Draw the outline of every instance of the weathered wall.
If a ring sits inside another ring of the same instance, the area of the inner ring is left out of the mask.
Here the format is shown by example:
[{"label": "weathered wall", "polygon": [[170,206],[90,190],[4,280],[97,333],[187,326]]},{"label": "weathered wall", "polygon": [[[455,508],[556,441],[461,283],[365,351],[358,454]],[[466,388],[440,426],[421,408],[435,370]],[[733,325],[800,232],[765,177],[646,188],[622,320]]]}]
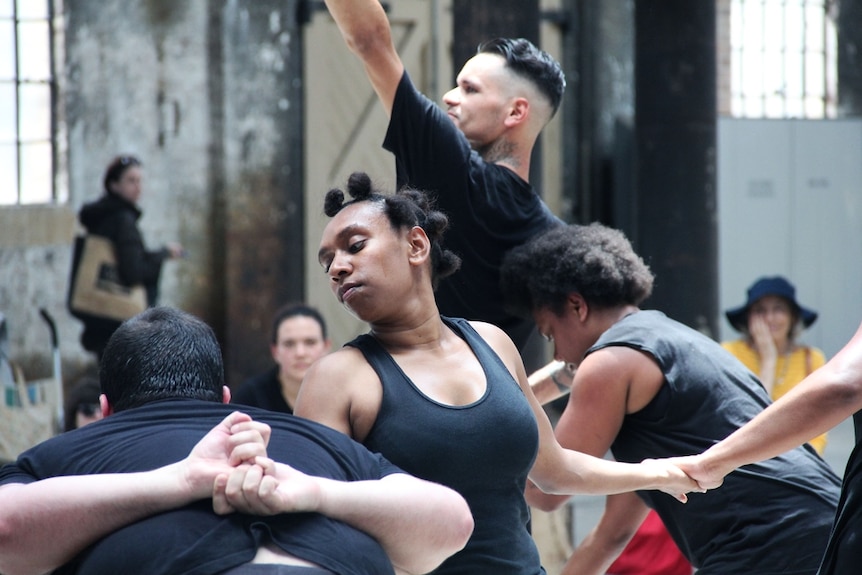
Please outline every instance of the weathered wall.
[{"label": "weathered wall", "polygon": [[64,310],[75,215],[83,204],[100,196],[103,169],[115,154],[130,152],[145,162],[140,227],[149,248],[177,240],[187,248],[187,259],[167,262],[163,268],[160,302],[197,314],[213,326],[224,345],[230,384],[269,365],[265,334],[272,311],[285,300],[303,298],[302,188],[301,37],[295,25],[296,2],[221,0],[150,0],[122,1],[66,0],[58,22],[64,30],[63,61],[58,67],[61,105],[60,182],[68,187],[68,206],[0,209],[0,310],[7,318],[13,360],[24,366],[27,380],[49,376],[51,371],[51,341],[37,310],[44,306],[57,320],[64,373],[67,381],[92,365],[92,358],[79,345],[80,324]]}]

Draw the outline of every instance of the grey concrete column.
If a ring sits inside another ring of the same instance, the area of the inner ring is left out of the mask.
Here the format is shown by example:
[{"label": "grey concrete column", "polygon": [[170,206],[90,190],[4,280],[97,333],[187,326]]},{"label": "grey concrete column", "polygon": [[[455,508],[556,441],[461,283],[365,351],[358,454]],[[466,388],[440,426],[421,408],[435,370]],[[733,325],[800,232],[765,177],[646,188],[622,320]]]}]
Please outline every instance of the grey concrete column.
[{"label": "grey concrete column", "polygon": [[224,334],[227,383],[233,387],[272,363],[268,350],[268,335],[272,314],[284,302],[304,299],[303,143],[302,34],[296,21],[297,1],[234,0],[220,4],[221,40],[220,50],[222,59],[220,103],[222,116],[213,120],[222,123],[216,144],[222,146],[223,161],[215,172],[223,181],[219,194],[223,210]]}]

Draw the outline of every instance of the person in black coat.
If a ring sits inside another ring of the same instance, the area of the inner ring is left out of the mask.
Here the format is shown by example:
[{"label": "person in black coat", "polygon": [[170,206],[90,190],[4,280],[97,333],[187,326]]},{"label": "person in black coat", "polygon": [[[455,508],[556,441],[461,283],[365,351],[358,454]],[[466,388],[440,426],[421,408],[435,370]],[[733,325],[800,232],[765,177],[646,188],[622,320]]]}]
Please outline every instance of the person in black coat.
[{"label": "person in black coat", "polygon": [[[104,193],[98,200],[85,204],[79,214],[79,220],[89,233],[110,239],[115,249],[120,282],[128,286],[142,285],[146,288],[148,306],[154,306],[158,298],[158,284],[163,262],[167,259],[183,257],[183,247],[177,243],[169,243],[157,250],[147,250],[137,223],[142,214],[137,204],[142,191],[142,162],[134,156],[122,155],[114,158],[107,167],[103,178]],[[84,348],[96,354],[99,359],[110,336],[121,323],[110,319],[90,317],[84,320],[84,330],[81,336],[81,342]]]}]

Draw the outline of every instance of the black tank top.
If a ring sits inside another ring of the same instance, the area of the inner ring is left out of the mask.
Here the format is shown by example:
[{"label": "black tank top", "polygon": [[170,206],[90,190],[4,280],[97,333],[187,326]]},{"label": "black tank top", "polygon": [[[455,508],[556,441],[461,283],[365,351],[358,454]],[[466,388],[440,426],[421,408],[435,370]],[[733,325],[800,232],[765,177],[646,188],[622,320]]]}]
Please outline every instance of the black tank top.
[{"label": "black tank top", "polygon": [[[692,493],[685,505],[658,491],[638,492],[648,505],[656,509],[682,551],[703,575],[727,575],[732,573],[785,574],[815,573],[824,552],[838,498],[840,479],[809,445],[763,462],[745,466],[727,475],[722,487],[703,494]],[[664,374],[665,384],[653,400],[639,412],[627,415],[611,448],[616,460],[636,463],[644,459],[700,453],[737,429],[763,410],[770,401],[762,385],[744,365],[712,339],[656,311],[639,311],[622,319],[603,334],[587,354],[609,346],[627,346],[650,354]]]},{"label": "black tank top", "polygon": [[529,532],[530,511],[523,496],[526,478],[538,452],[538,430],[532,411],[520,387],[497,355],[466,320],[443,318],[445,324],[467,342],[482,366],[486,377],[486,392],[477,402],[462,406],[453,406],[439,403],[424,395],[411,381],[377,340],[369,334],[362,335],[347,344],[359,349],[379,376],[383,390],[382,402],[376,420],[365,441],[366,446],[413,475],[452,487],[466,499],[474,516],[474,532],[465,549],[451,557],[433,573],[440,574],[534,575],[543,573],[537,550]]}]

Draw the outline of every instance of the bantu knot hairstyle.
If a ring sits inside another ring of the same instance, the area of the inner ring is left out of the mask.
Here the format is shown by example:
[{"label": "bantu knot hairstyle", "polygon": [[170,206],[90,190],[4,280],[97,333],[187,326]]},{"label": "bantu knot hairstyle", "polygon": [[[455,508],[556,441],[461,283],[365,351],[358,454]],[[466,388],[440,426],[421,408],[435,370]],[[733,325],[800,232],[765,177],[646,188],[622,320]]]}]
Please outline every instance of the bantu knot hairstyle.
[{"label": "bantu knot hairstyle", "polygon": [[348,177],[347,192],[351,199],[345,203],[345,194],[341,189],[335,188],[327,192],[324,203],[324,213],[329,217],[333,217],[346,207],[361,202],[371,202],[377,204],[387,217],[393,229],[401,230],[419,226],[424,230],[431,243],[431,256],[432,286],[436,290],[440,280],[454,273],[460,266],[461,260],[455,253],[442,247],[443,235],[448,226],[448,217],[442,212],[435,209],[432,199],[424,192],[406,187],[393,194],[387,194],[376,188],[367,173],[355,172]]}]

